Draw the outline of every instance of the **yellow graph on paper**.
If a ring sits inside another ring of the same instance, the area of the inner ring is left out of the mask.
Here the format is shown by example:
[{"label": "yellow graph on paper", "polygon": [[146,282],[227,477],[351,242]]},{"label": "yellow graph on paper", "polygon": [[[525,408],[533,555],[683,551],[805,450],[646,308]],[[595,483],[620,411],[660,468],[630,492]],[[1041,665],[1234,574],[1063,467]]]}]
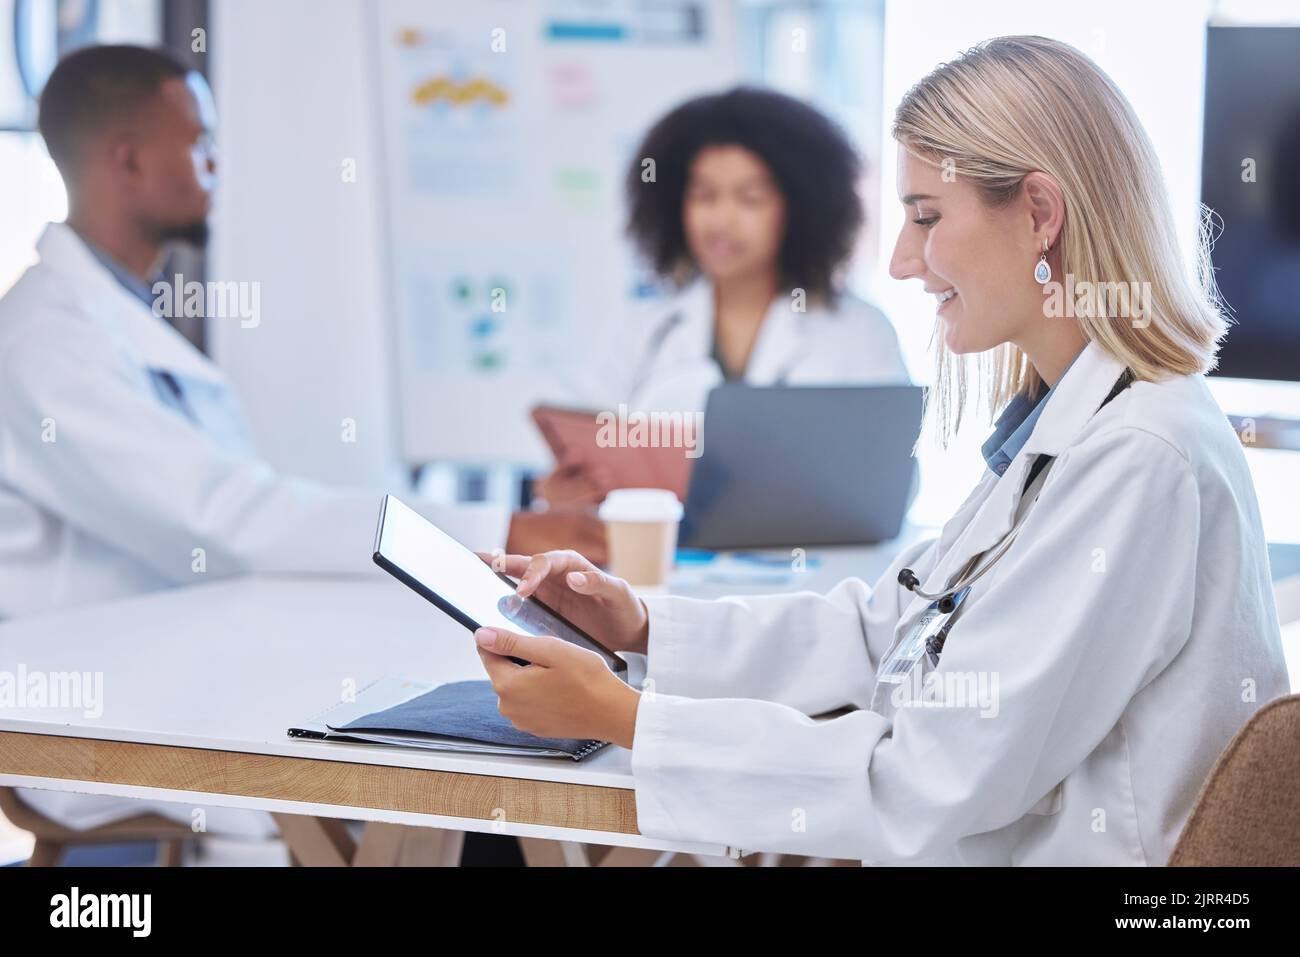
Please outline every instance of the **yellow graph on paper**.
[{"label": "yellow graph on paper", "polygon": [[444,100],[454,106],[463,106],[482,101],[491,107],[500,108],[508,104],[510,96],[507,91],[486,78],[476,76],[461,83],[450,76],[439,76],[430,79],[416,87],[412,93],[412,99],[418,106],[427,106]]}]

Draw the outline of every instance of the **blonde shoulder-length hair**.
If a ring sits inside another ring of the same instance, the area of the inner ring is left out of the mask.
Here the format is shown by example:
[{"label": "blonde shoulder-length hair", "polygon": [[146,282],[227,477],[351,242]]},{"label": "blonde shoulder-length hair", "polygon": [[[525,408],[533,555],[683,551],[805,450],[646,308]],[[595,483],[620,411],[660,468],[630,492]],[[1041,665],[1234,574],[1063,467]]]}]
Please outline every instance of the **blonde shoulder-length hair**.
[{"label": "blonde shoulder-length hair", "polygon": [[[1009,36],[988,40],[934,70],[907,93],[896,112],[892,135],[912,155],[972,181],[993,207],[1015,198],[1027,173],[1040,170],[1054,178],[1062,190],[1066,213],[1058,244],[1063,273],[1077,283],[1120,284],[1145,291],[1141,321],[1110,319],[1101,297],[1081,297],[1080,307],[1073,306],[1083,334],[1128,367],[1140,381],[1212,370],[1227,324],[1209,264],[1210,216],[1203,209],[1194,267],[1182,258],[1167,193],[1154,149],[1129,103],[1107,75],[1083,53],[1064,43],[1036,36]],[[991,413],[1001,408],[1014,394],[1038,389],[1039,377],[1022,352],[1008,342],[980,358],[981,393]],[[931,395],[940,440],[945,444],[960,425],[969,380],[968,366],[935,335],[936,379]]]}]

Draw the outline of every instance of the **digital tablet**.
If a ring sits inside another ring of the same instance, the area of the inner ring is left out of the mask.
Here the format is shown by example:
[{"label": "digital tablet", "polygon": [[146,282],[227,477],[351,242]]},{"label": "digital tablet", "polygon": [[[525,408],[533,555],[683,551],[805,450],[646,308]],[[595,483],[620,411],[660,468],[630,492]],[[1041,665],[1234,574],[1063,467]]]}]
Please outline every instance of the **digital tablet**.
[{"label": "digital tablet", "polygon": [[515,593],[515,581],[494,571],[474,553],[393,496],[386,496],[381,507],[373,559],[380,567],[473,632],[483,626],[536,636],[555,636],[599,655],[612,671],[625,675],[627,667],[623,660],[535,598],[520,599]]}]

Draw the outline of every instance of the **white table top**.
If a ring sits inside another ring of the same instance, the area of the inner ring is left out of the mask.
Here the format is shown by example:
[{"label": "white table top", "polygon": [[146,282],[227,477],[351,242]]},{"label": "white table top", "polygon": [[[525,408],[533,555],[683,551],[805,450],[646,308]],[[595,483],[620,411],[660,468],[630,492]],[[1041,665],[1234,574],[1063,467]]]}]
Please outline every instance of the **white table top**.
[{"label": "white table top", "polygon": [[[0,708],[0,730],[181,746],[626,788],[632,788],[630,753],[613,745],[582,762],[546,758],[465,755],[381,746],[290,739],[285,731],[339,701],[348,681],[357,689],[384,674],[432,682],[483,678],[483,673],[469,633],[416,595],[378,571],[366,578],[263,577],[222,581],[0,624],[0,672],[103,673],[103,711],[98,718],[46,708]],[[669,590],[702,598],[732,593],[826,589],[851,574],[872,582],[905,544],[925,533],[909,529],[900,539],[871,548],[812,549],[808,552],[809,570],[777,582],[710,581],[708,568],[680,567]]]},{"label": "white table top", "polygon": [[[392,747],[290,739],[285,731],[339,701],[348,681],[357,689],[384,675],[438,682],[485,677],[468,632],[379,570],[367,578],[262,577],[220,581],[0,624],[0,672],[102,673],[103,715],[89,719],[83,712],[33,708],[0,708],[0,730],[49,734],[450,771],[623,788],[631,788],[630,752],[611,746],[580,763],[562,759],[454,754]],[[809,569],[783,585],[709,582],[693,568],[677,575],[672,591],[704,597],[736,592],[822,589],[852,572],[871,578],[886,566],[895,549],[893,543],[872,549],[836,549],[811,552]]]},{"label": "white table top", "polygon": [[269,577],[222,581],[11,623],[0,628],[0,671],[103,672],[103,715],[90,720],[82,713],[29,708],[0,710],[0,729],[463,772],[627,787],[631,771],[627,752],[612,747],[582,763],[558,760],[451,754],[378,746],[289,739],[285,732],[340,700],[349,681],[355,690],[384,675],[440,682],[484,677],[468,632],[386,575],[367,579]]},{"label": "white table top", "polygon": [[[612,745],[580,763],[548,758],[500,757],[290,739],[284,732],[337,702],[348,682],[358,689],[384,674],[426,681],[452,681],[485,677],[467,631],[378,570],[364,579],[265,577],[220,581],[0,624],[0,672],[99,672],[103,677],[103,715],[90,719],[80,711],[0,708],[0,730],[28,732],[418,768],[624,788],[633,784],[629,753]],[[823,590],[850,575],[874,581],[903,546],[925,533],[911,528],[899,539],[880,546],[809,550],[806,572],[758,571],[764,580],[747,583],[733,578],[737,563],[679,567],[670,586],[673,593],[709,599],[723,594]],[[1276,553],[1274,565],[1280,579],[1300,572]]]}]

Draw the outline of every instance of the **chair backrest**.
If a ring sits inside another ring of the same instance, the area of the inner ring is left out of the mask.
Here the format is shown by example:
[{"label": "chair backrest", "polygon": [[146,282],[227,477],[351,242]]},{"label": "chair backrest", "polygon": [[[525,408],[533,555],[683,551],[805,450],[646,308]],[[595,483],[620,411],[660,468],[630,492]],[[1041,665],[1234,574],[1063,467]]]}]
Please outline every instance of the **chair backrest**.
[{"label": "chair backrest", "polygon": [[1170,858],[1169,866],[1300,866],[1300,694],[1272,700],[1253,715],[1222,752],[1201,791]]},{"label": "chair backrest", "polygon": [[46,825],[50,825],[51,829],[66,830],[46,820],[37,812],[21,801],[15,790],[9,787],[0,787],[0,812],[13,825],[19,829],[35,833]]}]

